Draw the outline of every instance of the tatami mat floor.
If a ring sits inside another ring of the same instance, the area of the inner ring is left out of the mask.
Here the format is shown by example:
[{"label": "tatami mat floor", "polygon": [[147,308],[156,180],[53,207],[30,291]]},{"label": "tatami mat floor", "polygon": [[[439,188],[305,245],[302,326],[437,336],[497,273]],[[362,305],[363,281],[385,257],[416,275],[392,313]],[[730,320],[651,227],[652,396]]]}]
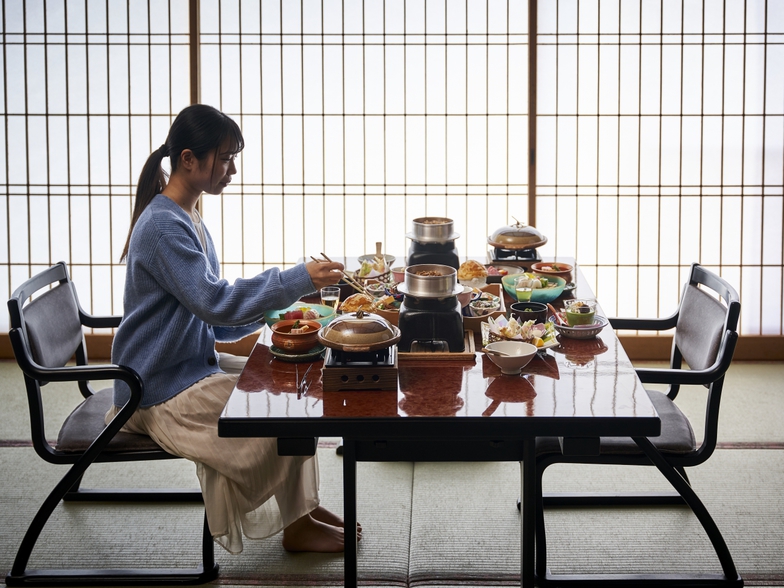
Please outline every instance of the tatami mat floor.
[{"label": "tatami mat floor", "polygon": [[[520,481],[519,465],[514,463],[363,463],[358,466],[359,514],[365,533],[360,546],[359,583],[379,587],[511,586],[519,583],[519,514],[515,507]],[[722,411],[718,451],[706,464],[690,471],[692,482],[722,531],[747,586],[784,587],[784,426],[784,363],[737,363],[729,371]],[[718,562],[694,516],[682,508],[551,509],[547,511],[549,562],[554,572],[702,571],[719,572]],[[203,509],[195,505],[59,505],[33,555],[33,566],[101,566],[111,558],[111,566],[186,566],[198,563]],[[14,361],[0,361],[0,401],[4,418],[0,420],[0,581],[8,572],[22,536],[39,505],[66,469],[44,463],[29,445],[29,422],[21,377]],[[215,586],[330,586],[341,585],[343,556],[285,553],[277,536],[263,541],[248,541],[242,555],[232,557],[217,547],[216,556],[222,570]],[[666,483],[653,468],[602,468],[594,466],[552,466],[544,478],[548,490],[666,488]],[[197,486],[194,467],[184,460],[159,464],[97,465],[87,475],[84,486]],[[328,508],[341,512],[341,458],[334,453],[334,440],[324,439],[319,450],[322,500]],[[53,383],[44,391],[49,413],[46,423],[47,437],[54,438],[71,401],[79,395]],[[683,399],[682,408],[691,416],[698,416],[704,399],[699,392]]]}]

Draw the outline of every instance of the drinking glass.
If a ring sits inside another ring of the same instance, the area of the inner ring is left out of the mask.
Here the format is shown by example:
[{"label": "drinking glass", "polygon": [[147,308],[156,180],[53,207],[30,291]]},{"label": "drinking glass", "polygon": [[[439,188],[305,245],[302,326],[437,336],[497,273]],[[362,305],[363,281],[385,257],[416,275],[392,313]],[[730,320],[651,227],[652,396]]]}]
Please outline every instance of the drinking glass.
[{"label": "drinking glass", "polygon": [[533,285],[533,279],[526,277],[521,277],[515,280],[515,289],[517,300],[520,302],[526,302],[531,300]]},{"label": "drinking glass", "polygon": [[320,289],[321,305],[329,306],[336,310],[338,306],[340,297],[340,288],[337,286],[327,286]]}]

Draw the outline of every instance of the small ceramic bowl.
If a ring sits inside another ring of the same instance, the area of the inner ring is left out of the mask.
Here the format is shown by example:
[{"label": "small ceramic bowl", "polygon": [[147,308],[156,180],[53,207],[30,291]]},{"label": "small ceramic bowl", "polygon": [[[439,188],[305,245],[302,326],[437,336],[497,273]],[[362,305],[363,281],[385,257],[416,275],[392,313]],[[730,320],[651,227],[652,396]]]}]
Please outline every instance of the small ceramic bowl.
[{"label": "small ceramic bowl", "polygon": [[[313,348],[319,344],[318,333],[322,325],[318,322],[311,320],[298,319],[294,320],[288,319],[279,321],[271,325],[271,340],[273,345],[285,352],[290,353],[303,353]],[[308,326],[308,330],[303,333],[291,333],[292,326],[298,322],[300,327]]]},{"label": "small ceramic bowl", "polygon": [[486,353],[490,360],[500,368],[503,374],[512,375],[516,375],[520,373],[523,367],[525,367],[537,353],[537,347],[529,343],[518,341],[496,341],[485,346],[485,349],[491,351],[497,351],[506,355],[496,355],[492,353]]},{"label": "small ceramic bowl", "polygon": [[548,277],[553,276],[563,278],[568,283],[573,282],[573,267],[572,265],[560,262],[538,262],[531,264],[530,269],[534,273]]},{"label": "small ceramic bowl", "polygon": [[590,324],[574,326],[568,326],[562,325],[555,321],[555,317],[551,317],[547,320],[553,321],[555,330],[562,336],[572,339],[591,339],[597,336],[608,323],[608,319],[600,315],[596,315],[594,321]]},{"label": "small ceramic bowl", "polygon": [[496,311],[500,308],[500,297],[485,294],[469,303],[469,309],[472,317],[480,317],[488,315]]},{"label": "small ceramic bowl", "polygon": [[510,305],[510,316],[517,318],[522,321],[534,320],[537,323],[543,323],[547,320],[548,309],[547,305],[543,303],[533,302],[518,302]]},{"label": "small ceramic bowl", "polygon": [[367,261],[368,262],[373,263],[376,257],[379,257],[383,259],[387,268],[391,267],[391,266],[396,260],[395,256],[389,254],[385,254],[378,256],[375,254],[368,254],[357,257],[360,264]]},{"label": "small ceramic bowl", "polygon": [[473,288],[464,285],[462,293],[457,294],[457,298],[462,308],[466,307],[470,303],[473,292]]},{"label": "small ceramic bowl", "polygon": [[385,295],[386,287],[384,284],[376,281],[377,282],[368,282],[365,286],[366,292],[374,298],[380,298]]},{"label": "small ceramic bowl", "polygon": [[565,301],[563,314],[569,326],[592,325],[596,314],[596,302],[592,300],[581,300],[575,299]]},{"label": "small ceramic bowl", "polygon": [[405,278],[405,272],[406,266],[401,266],[399,267],[395,267],[391,269],[392,275],[395,282],[398,283],[404,282]]}]

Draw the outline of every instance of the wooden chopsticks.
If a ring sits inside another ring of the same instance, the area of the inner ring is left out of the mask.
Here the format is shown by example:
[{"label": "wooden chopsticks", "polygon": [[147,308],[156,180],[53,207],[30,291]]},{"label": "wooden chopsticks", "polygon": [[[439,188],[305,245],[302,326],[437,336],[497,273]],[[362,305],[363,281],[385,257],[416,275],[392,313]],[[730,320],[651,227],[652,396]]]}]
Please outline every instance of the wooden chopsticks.
[{"label": "wooden chopsticks", "polygon": [[[357,291],[365,294],[365,289],[353,276],[343,269],[342,272],[345,281]],[[319,254],[324,258],[320,260],[312,256],[311,257],[312,260],[318,263],[328,262],[332,263],[332,260],[328,256],[323,253]]]},{"label": "wooden chopsticks", "polygon": [[555,317],[555,321],[560,325],[565,325],[565,323],[558,312],[551,303],[547,303],[547,305],[549,309]]}]

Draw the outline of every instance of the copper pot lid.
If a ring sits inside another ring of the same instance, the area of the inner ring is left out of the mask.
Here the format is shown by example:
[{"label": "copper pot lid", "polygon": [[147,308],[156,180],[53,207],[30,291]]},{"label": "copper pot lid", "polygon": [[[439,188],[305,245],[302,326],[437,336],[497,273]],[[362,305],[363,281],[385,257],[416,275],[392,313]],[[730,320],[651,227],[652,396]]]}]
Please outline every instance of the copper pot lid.
[{"label": "copper pot lid", "polygon": [[394,326],[381,316],[370,314],[360,310],[354,313],[345,314],[337,318],[318,331],[318,338],[321,343],[330,348],[346,352],[365,352],[381,350],[396,344],[401,339],[401,333],[398,327]]},{"label": "copper pot lid", "polygon": [[535,228],[524,224],[515,219],[515,224],[503,227],[495,231],[488,239],[488,243],[496,248],[512,250],[537,248],[547,243],[547,238],[539,231]]}]

